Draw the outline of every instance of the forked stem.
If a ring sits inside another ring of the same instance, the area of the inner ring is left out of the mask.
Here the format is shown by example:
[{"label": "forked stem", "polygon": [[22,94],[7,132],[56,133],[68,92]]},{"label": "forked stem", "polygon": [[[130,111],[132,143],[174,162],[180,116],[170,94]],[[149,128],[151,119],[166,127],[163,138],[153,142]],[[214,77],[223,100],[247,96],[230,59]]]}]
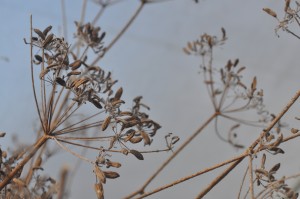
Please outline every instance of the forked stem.
[{"label": "forked stem", "polygon": [[29,152],[27,156],[9,173],[0,184],[0,191],[11,181],[18,172],[22,170],[24,166],[36,153],[40,148],[40,147],[44,145],[45,143],[49,138],[48,136],[44,135],[38,139],[36,143],[32,146],[32,148]]},{"label": "forked stem", "polygon": [[170,163],[183,149],[206,127],[209,123],[219,115],[219,113],[214,113],[214,114],[210,116],[206,122],[198,128],[194,134],[187,139],[169,158],[160,166],[157,170],[144,184],[141,188],[131,194],[124,198],[127,199],[131,198],[139,194],[142,194],[147,186],[151,183],[156,176]]}]

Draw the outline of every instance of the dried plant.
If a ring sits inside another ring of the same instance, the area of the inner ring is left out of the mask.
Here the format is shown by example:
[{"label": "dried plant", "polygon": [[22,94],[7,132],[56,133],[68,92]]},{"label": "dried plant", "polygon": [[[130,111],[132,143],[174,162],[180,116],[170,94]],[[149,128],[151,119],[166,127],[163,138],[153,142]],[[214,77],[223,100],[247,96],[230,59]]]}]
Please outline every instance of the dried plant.
[{"label": "dried plant", "polygon": [[[64,150],[90,165],[95,176],[94,190],[98,199],[104,198],[105,186],[107,179],[115,179],[121,176],[118,170],[123,164],[122,159],[116,158],[115,154],[131,155],[140,160],[144,160],[144,153],[172,151],[173,152],[153,174],[133,192],[123,198],[143,198],[227,165],[230,165],[198,193],[197,198],[202,198],[242,162],[248,159],[245,171],[237,198],[270,198],[288,198],[297,199],[298,193],[287,183],[287,179],[298,178],[300,174],[278,177],[278,172],[283,164],[279,162],[270,166],[267,160],[276,155],[281,155],[285,153],[281,144],[300,136],[299,130],[295,128],[288,129],[287,125],[280,121],[300,96],[300,91],[290,100],[280,113],[276,115],[271,113],[267,110],[263,100],[264,92],[257,87],[258,77],[253,77],[249,85],[245,83],[243,77],[246,67],[240,64],[240,59],[227,60],[222,68],[214,65],[214,53],[216,48],[224,45],[227,40],[226,30],[222,27],[220,37],[204,33],[195,40],[187,43],[183,50],[186,55],[201,56],[200,71],[213,108],[213,114],[208,117],[193,134],[177,147],[174,145],[179,141],[179,137],[170,133],[165,135],[166,145],[163,149],[152,149],[148,148],[156,138],[157,131],[161,128],[160,124],[150,118],[147,112],[151,109],[142,102],[142,96],[134,97],[131,109],[124,108],[123,87],[115,88],[118,81],[112,78],[112,73],[98,66],[98,63],[121,37],[137,17],[145,5],[153,3],[163,2],[165,0],[140,0],[139,6],[128,21],[111,42],[106,44],[105,37],[107,33],[95,24],[106,8],[122,1],[120,0],[99,0],[94,1],[100,8],[93,21],[84,23],[84,17],[87,1],[83,1],[83,7],[81,19],[75,22],[76,29],[74,44],[69,44],[64,37],[59,37],[52,33],[52,25],[43,29],[33,28],[31,16],[30,39],[24,39],[25,43],[30,46],[31,60],[30,66],[34,99],[40,126],[36,133],[36,142],[31,145],[17,144],[14,150],[4,151],[0,148],[0,181],[1,198],[68,198],[67,183],[71,171],[65,165],[62,169],[59,181],[48,175],[44,174],[44,163],[59,151]],[[205,130],[210,123],[214,124],[215,132],[221,140],[233,147],[244,151],[235,157],[221,162],[208,168],[202,169],[191,175],[187,175],[177,180],[149,191],[147,189],[149,185],[192,140]],[[300,39],[295,32],[290,30],[290,25],[295,21],[300,26],[298,13],[300,4],[295,0],[296,7],[292,9],[290,0],[285,0],[284,18],[279,20],[277,13],[269,8],[262,9],[268,14],[275,18],[280,23],[275,29],[285,31]],[[251,143],[242,144],[238,142],[237,137],[243,135],[243,126],[253,126],[258,128],[257,138]],[[98,156],[94,159],[90,159],[79,153],[78,149],[95,151]],[[249,118],[240,117],[240,113],[250,114]],[[218,129],[227,129],[227,136]],[[225,120],[229,127],[223,126],[221,120]],[[6,132],[0,132],[0,139],[5,136]],[[95,56],[94,60],[90,60],[90,52]],[[56,147],[49,146],[49,142],[54,142]],[[140,150],[143,146],[147,150]],[[39,77],[34,76],[39,73]]]}]

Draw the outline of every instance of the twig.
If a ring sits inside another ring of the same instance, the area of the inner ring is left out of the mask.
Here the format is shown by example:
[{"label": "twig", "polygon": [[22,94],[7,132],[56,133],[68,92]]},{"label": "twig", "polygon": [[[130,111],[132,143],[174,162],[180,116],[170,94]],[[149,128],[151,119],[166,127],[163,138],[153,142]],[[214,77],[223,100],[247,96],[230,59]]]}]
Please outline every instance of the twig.
[{"label": "twig", "polygon": [[164,162],[150,178],[143,184],[141,188],[124,198],[128,199],[133,197],[144,192],[145,189],[152,181],[167,165],[183,150],[198,134],[214,119],[218,116],[218,113],[214,113],[213,115],[209,117],[207,121],[196,130],[193,135],[188,138],[175,152]]},{"label": "twig", "polygon": [[237,199],[240,199],[241,194],[244,183],[248,172],[249,166],[248,166],[243,176],[243,177],[239,191]]},{"label": "twig", "polygon": [[251,154],[249,156],[249,166],[248,164],[249,168],[249,178],[250,184],[249,186],[251,199],[252,199],[256,198],[254,196],[253,179],[253,171],[252,162],[253,158]]},{"label": "twig", "polygon": [[146,2],[147,1],[141,1],[140,5],[139,6],[133,15],[128,21],[125,25],[120,31],[117,35],[108,45],[105,49],[104,53],[99,55],[92,63],[91,65],[95,65],[106,53],[120,38],[126,31],[137,17],[141,11],[144,6]]}]

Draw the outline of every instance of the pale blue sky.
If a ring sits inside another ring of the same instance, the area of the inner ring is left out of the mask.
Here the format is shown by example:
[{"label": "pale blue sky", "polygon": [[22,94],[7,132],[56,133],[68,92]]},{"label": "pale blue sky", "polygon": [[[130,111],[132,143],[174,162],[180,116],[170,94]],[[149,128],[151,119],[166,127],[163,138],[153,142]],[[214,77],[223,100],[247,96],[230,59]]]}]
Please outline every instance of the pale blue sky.
[{"label": "pale blue sky", "polygon": [[[277,113],[299,88],[299,41],[280,31],[280,38],[276,37],[274,31],[276,21],[261,10],[266,6],[282,13],[283,1],[265,0],[232,0],[226,1],[204,0],[197,4],[190,0],[171,0],[160,4],[153,4],[145,7],[140,16],[129,30],[100,63],[101,67],[112,71],[114,76],[124,88],[124,96],[127,101],[138,95],[144,95],[144,100],[151,108],[150,115],[162,125],[161,134],[172,132],[184,140],[213,112],[199,73],[200,58],[185,55],[182,50],[187,41],[194,40],[204,32],[220,35],[221,26],[226,29],[229,38],[226,45],[216,52],[214,64],[224,66],[228,59],[239,58],[241,64],[247,67],[245,79],[249,84],[253,76],[257,76],[259,86],[265,89],[265,101],[271,111]],[[37,117],[33,101],[30,77],[29,47],[22,40],[29,35],[29,15],[33,14],[33,26],[42,29],[51,24],[54,32],[61,34],[61,1],[32,1],[0,0],[0,56],[8,57],[10,61],[0,60],[1,74],[0,130],[8,133],[7,138],[1,139],[0,146],[6,147],[12,133],[17,133],[22,139],[29,141],[33,135],[33,126],[36,125]],[[208,129],[190,145],[166,170],[150,187],[150,189],[187,175],[241,153],[216,138],[212,128]],[[119,198],[136,189],[170,154],[152,154],[145,157],[145,161],[124,158],[120,174],[120,179],[108,182],[105,186],[106,198]],[[108,10],[98,24],[107,32],[107,41],[113,37],[138,5],[137,1],[126,0]],[[193,198],[214,176],[205,175],[148,198]],[[83,163],[79,174],[74,179],[70,198],[95,198],[93,187],[94,179],[91,166]],[[241,175],[244,169],[240,166],[235,173],[228,176],[207,198],[236,198],[241,178],[233,178],[236,174]],[[80,19],[82,0],[66,0],[69,37],[70,43],[75,26],[73,22]],[[59,175],[60,164],[56,162],[66,160],[71,167],[74,158],[69,154],[63,153],[47,163],[49,169]],[[287,171],[299,171],[300,167],[299,160],[287,162]],[[97,7],[92,1],[88,1],[87,20],[93,17]],[[295,108],[292,118],[298,114],[299,108]],[[294,159],[293,152],[285,158]],[[159,141],[155,146],[161,146]],[[261,132],[257,130],[254,134]]]}]

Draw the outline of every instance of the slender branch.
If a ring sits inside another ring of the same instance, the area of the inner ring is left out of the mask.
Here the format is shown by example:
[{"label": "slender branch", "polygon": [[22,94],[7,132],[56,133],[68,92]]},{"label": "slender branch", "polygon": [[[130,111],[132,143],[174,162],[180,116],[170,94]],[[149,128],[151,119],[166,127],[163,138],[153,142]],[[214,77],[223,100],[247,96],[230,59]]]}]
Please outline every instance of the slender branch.
[{"label": "slender branch", "polygon": [[243,177],[239,191],[237,199],[241,199],[240,198],[242,191],[243,186],[248,172],[249,166],[248,166]]},{"label": "slender branch", "polygon": [[30,15],[30,55],[31,59],[30,57],[31,63],[31,74],[32,86],[34,97],[35,103],[37,110],[40,121],[44,132],[46,131],[44,130],[46,130],[44,125],[43,122],[41,115],[40,110],[38,103],[37,97],[35,89],[34,75],[33,66],[33,46],[32,41],[33,43],[32,36],[33,38],[32,31],[33,30],[32,23],[32,15]]},{"label": "slender branch", "polygon": [[249,156],[249,179],[250,183],[249,187],[250,191],[250,195],[251,199],[255,199],[254,195],[253,180],[253,166],[252,162],[253,158],[250,154]]},{"label": "slender branch", "polygon": [[140,5],[139,6],[133,15],[128,21],[125,25],[117,35],[108,45],[105,49],[105,51],[104,53],[99,55],[92,63],[91,65],[95,65],[106,53],[120,38],[127,30],[130,26],[140,13],[146,2],[147,1],[141,1]]},{"label": "slender branch", "polygon": [[164,162],[150,178],[143,184],[141,188],[124,198],[128,199],[133,197],[144,192],[145,189],[153,180],[171,161],[190,143],[205,127],[214,119],[218,116],[218,113],[214,113],[214,114],[210,116],[206,122],[198,128],[194,134],[187,139],[169,158]]},{"label": "slender branch", "polygon": [[233,163],[224,171],[216,178],[201,192],[200,193],[196,198],[196,199],[200,199],[204,197],[209,191],[223,179],[227,176],[227,174],[231,172],[243,159],[242,157],[241,159],[240,159]]},{"label": "slender branch", "polygon": [[34,144],[32,148],[29,152],[27,156],[18,164],[16,166],[3,180],[0,184],[0,191],[10,182],[19,171],[23,169],[24,165],[34,156],[41,146],[43,146],[45,143],[49,138],[48,136],[44,135],[42,137],[38,139],[38,141]]}]

